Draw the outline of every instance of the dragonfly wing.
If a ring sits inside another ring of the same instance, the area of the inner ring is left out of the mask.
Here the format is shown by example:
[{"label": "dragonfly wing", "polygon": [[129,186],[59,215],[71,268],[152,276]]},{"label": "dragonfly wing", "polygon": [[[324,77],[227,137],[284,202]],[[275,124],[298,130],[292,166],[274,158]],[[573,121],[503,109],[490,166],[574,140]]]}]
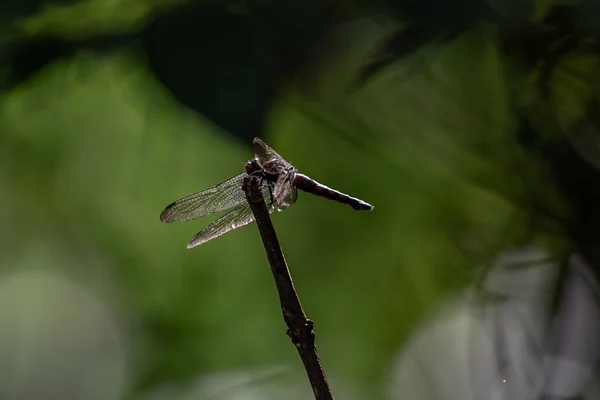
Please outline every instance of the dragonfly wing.
[{"label": "dragonfly wing", "polygon": [[289,169],[281,172],[277,180],[273,194],[279,208],[282,209],[289,207],[296,201],[297,197],[297,189],[294,182],[294,171]]},{"label": "dragonfly wing", "polygon": [[253,142],[254,155],[258,160],[261,167],[268,173],[273,174],[277,174],[291,166],[289,162],[288,162],[270,147],[259,138],[255,138]]},{"label": "dragonfly wing", "polygon": [[187,246],[188,249],[192,248],[208,241],[224,234],[229,231],[248,224],[254,221],[254,217],[251,210],[247,204],[240,204],[224,215],[211,223],[193,237]]},{"label": "dragonfly wing", "polygon": [[[221,217],[211,223],[193,237],[186,247],[189,249],[195,247],[239,227],[249,224],[255,220],[254,216],[248,204],[245,202],[238,205]],[[277,210],[269,201],[267,201],[268,207],[267,207],[270,214]],[[263,189],[263,196],[266,200],[269,195],[269,191],[266,185]]]},{"label": "dragonfly wing", "polygon": [[243,180],[246,174],[242,173],[213,187],[185,197],[174,202],[165,208],[162,212],[160,216],[161,221],[169,223],[175,221],[186,221],[196,219],[214,213],[226,210],[246,201],[245,195],[242,189]]}]

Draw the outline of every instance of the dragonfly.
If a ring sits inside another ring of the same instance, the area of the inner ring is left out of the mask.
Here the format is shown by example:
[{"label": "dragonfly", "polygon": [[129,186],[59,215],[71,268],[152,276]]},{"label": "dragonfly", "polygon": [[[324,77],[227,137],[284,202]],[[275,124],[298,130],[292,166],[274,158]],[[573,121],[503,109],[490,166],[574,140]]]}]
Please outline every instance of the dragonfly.
[{"label": "dragonfly", "polygon": [[260,174],[262,194],[270,215],[274,212],[284,210],[296,202],[298,189],[303,191],[348,205],[358,211],[374,209],[372,205],[364,201],[328,187],[301,173],[292,165],[259,138],[254,138],[253,143],[254,158],[246,163],[244,172],[212,187],[182,198],[168,205],[161,213],[160,220],[167,223],[194,220],[215,213],[227,211],[224,215],[212,222],[194,236],[187,245],[188,250],[237,228],[248,224],[254,221],[254,216],[248,203],[242,185],[245,177],[252,174]]}]

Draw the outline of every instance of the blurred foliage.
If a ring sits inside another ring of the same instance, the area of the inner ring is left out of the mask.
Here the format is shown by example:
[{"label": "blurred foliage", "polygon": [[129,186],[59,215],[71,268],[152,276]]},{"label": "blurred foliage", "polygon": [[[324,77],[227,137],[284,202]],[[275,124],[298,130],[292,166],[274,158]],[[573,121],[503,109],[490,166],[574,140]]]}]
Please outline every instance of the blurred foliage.
[{"label": "blurred foliage", "polygon": [[[211,219],[170,226],[158,223],[161,208],[183,195],[209,187],[240,172],[250,155],[249,140],[258,135],[305,174],[375,205],[373,213],[356,213],[346,207],[301,193],[297,206],[273,218],[307,314],[316,322],[317,344],[335,393],[348,393],[347,398],[380,398],[391,362],[414,324],[445,295],[470,283],[500,250],[531,241],[554,251],[557,257],[577,246],[595,263],[598,187],[595,152],[582,159],[571,137],[585,128],[596,136],[598,33],[595,23],[600,12],[592,1],[557,2],[415,1],[343,2],[106,1],[89,0],[14,7],[4,20],[0,154],[0,255],[7,280],[23,273],[46,273],[82,289],[104,307],[124,349],[124,389],[130,398],[184,398],[183,392],[216,372],[241,370],[253,377],[282,365],[298,399],[311,396],[297,357],[285,334],[273,284],[255,226],[242,228],[189,252],[184,249],[188,239]],[[48,301],[37,282],[15,299],[14,311],[2,317],[21,329],[0,334],[5,344],[22,335],[48,343],[66,332],[84,332],[87,325],[65,324],[51,335],[42,323],[20,324],[31,308]],[[29,367],[12,370],[4,385],[18,393],[18,383],[44,375],[40,352],[25,348],[12,356]],[[82,368],[109,387],[91,357]],[[48,345],[67,355],[78,347]],[[282,398],[265,389],[257,398]],[[50,306],[46,313],[63,312],[62,306]]]}]

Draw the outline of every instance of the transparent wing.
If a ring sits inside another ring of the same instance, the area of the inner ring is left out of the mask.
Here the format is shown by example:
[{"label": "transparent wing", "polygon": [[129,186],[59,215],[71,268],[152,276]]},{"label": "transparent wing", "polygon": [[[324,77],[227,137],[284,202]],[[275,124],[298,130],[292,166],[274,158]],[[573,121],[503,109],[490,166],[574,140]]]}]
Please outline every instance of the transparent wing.
[{"label": "transparent wing", "polygon": [[194,236],[188,244],[187,247],[189,249],[199,245],[224,234],[229,231],[248,224],[254,221],[254,217],[251,210],[247,204],[240,204],[224,215],[207,226]]},{"label": "transparent wing", "polygon": [[[187,245],[187,248],[190,249],[222,235],[232,230],[250,223],[255,220],[254,216],[248,204],[245,202],[236,206],[224,215],[208,225],[194,236]],[[270,214],[277,210],[270,202],[270,195],[267,185],[263,189],[263,196],[267,202],[268,206],[268,210]]]},{"label": "transparent wing", "polygon": [[294,182],[294,177],[295,173],[293,169],[288,169],[281,172],[278,178],[273,192],[273,196],[277,202],[278,208],[282,209],[286,208],[290,206],[296,201],[297,197],[297,189]]},{"label": "transparent wing", "polygon": [[166,207],[162,212],[160,216],[161,221],[169,223],[175,221],[186,221],[196,219],[214,213],[226,210],[246,201],[245,195],[242,189],[243,180],[246,174],[242,173],[213,187],[185,197],[174,202]]},{"label": "transparent wing", "polygon": [[258,160],[261,167],[268,173],[273,174],[277,174],[288,167],[292,165],[288,162],[270,147],[264,143],[261,139],[255,138],[253,142],[254,155]]}]

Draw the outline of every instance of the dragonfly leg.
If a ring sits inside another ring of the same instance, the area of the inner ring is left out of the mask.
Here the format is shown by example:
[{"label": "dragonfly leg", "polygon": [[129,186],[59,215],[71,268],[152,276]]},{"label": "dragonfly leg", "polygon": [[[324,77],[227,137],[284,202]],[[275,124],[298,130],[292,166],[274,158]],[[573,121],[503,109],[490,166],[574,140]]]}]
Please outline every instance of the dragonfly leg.
[{"label": "dragonfly leg", "polygon": [[275,203],[275,200],[273,194],[273,186],[271,184],[267,183],[270,196],[270,205],[271,205]]},{"label": "dragonfly leg", "polygon": [[248,162],[245,167],[245,170],[248,175],[255,176],[260,176],[260,180],[261,192],[263,187],[266,183],[269,193],[270,199],[268,203],[268,208],[271,209],[275,202],[273,191],[275,185],[266,177],[265,172],[258,164],[257,159],[253,159]]},{"label": "dragonfly leg", "polygon": [[273,185],[265,178],[267,177],[263,177],[261,184],[264,183],[266,184],[269,192],[270,198],[270,200],[268,205],[269,209],[275,202],[274,196],[273,193]]}]

